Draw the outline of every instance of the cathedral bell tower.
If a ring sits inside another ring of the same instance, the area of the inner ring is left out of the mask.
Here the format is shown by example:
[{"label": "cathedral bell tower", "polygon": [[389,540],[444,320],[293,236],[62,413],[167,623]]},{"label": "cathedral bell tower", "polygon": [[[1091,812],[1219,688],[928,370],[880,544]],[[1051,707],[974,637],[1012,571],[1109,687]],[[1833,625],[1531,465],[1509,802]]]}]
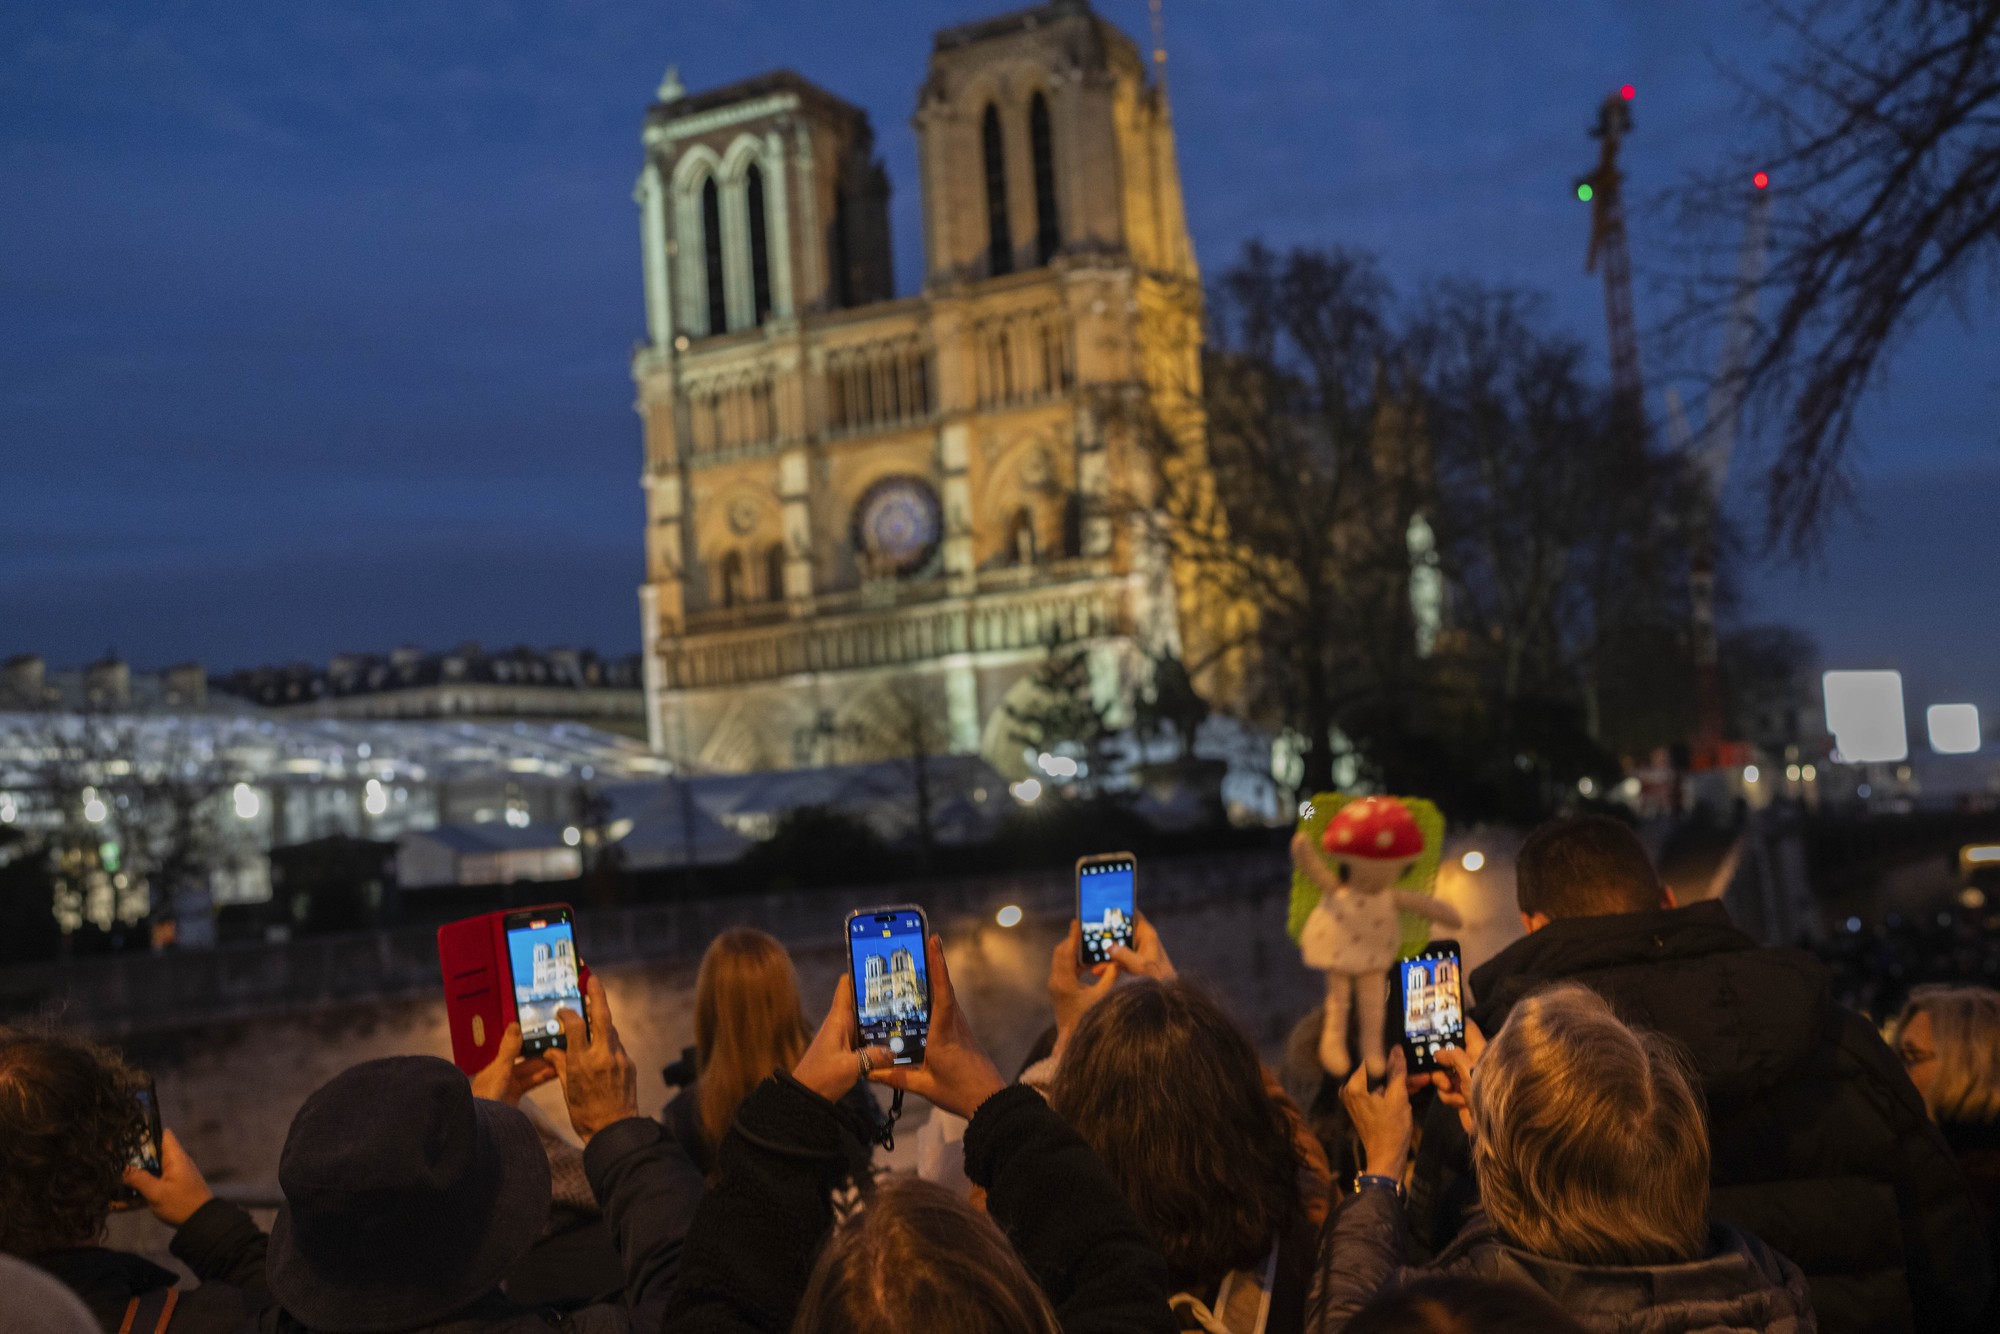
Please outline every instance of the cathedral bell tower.
[{"label": "cathedral bell tower", "polygon": [[934,288],[1038,268],[1061,254],[1115,257],[1156,278],[1198,279],[1187,231],[1164,91],[1150,82],[1137,46],[1080,0],[1059,0],[1046,6],[939,32],[915,116],[923,184],[928,284]]},{"label": "cathedral bell tower", "polygon": [[1097,693],[1117,709],[1142,671],[1142,652],[1179,643],[1181,618],[1171,573],[1124,511],[1149,485],[1127,407],[1199,388],[1199,279],[1184,220],[1167,103],[1133,43],[1080,0],[1061,1],[938,32],[916,110],[926,248],[919,296],[894,297],[885,179],[866,113],[786,70],[690,95],[671,70],[646,118],[639,190],[648,335],[632,366],[646,438],[647,582],[641,590],[653,745],[690,769],[731,771],[863,759],[913,711],[938,721],[937,748],[983,755],[1007,773],[1025,772],[1008,713],[1054,638],[1088,646]]}]

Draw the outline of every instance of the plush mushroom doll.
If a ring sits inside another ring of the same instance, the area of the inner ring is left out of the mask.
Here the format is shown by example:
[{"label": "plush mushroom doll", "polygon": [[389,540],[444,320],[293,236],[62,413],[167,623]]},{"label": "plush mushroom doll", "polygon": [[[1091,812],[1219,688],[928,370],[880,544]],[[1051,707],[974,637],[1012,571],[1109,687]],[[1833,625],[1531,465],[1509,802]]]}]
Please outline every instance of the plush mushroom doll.
[{"label": "plush mushroom doll", "polygon": [[1387,1066],[1383,1035],[1391,968],[1400,953],[1403,932],[1398,913],[1413,913],[1455,929],[1461,922],[1454,908],[1427,895],[1396,887],[1426,860],[1434,872],[1436,854],[1405,801],[1392,797],[1368,797],[1345,803],[1333,814],[1315,848],[1311,832],[1301,828],[1290,845],[1294,866],[1319,895],[1297,936],[1305,964],[1326,974],[1327,990],[1318,1054],[1324,1070],[1339,1079],[1354,1068],[1347,1041],[1350,1012],[1357,1013],[1363,1060],[1372,1079],[1384,1076]]}]

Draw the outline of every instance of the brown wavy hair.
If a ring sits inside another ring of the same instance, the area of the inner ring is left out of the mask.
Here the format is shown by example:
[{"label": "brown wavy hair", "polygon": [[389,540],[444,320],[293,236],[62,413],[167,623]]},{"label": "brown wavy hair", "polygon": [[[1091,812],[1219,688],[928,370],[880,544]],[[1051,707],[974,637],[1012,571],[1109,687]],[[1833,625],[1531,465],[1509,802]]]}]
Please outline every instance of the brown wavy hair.
[{"label": "brown wavy hair", "polygon": [[1061,1334],[1061,1328],[1045,1294],[997,1225],[986,1214],[943,1187],[914,1178],[891,1177],[878,1184],[867,1207],[834,1232],[816,1262],[791,1329],[796,1334],[878,1334],[882,1331],[924,1331],[928,1334]]},{"label": "brown wavy hair", "polygon": [[0,1201],[0,1252],[30,1258],[54,1250],[93,1243],[102,1235],[110,1205],[122,1194],[124,1167],[148,1130],[136,1098],[145,1081],[112,1050],[69,1034],[0,1028]]},{"label": "brown wavy hair", "polygon": [[711,1145],[719,1146],[745,1096],[775,1072],[791,1070],[803,1053],[811,1037],[803,1015],[795,968],[783,945],[767,933],[751,928],[736,928],[716,936],[703,955],[696,984],[695,1021],[698,1086],[696,1093],[703,1131]]},{"label": "brown wavy hair", "polygon": [[1232,1270],[1259,1267],[1272,1247],[1302,1217],[1301,1164],[1286,1118],[1266,1088],[1262,1064],[1249,1038],[1214,1000],[1188,983],[1141,981],[1124,985],[1085,1014],[1068,1043],[1049,1094],[1051,1105],[1104,1160],[1129,1203],[1167,1260],[1176,1286],[1189,1290],[1215,1283]]},{"label": "brown wavy hair", "polygon": [[1701,1256],[1707,1240],[1711,1156],[1702,1093],[1678,1048],[1659,1034],[1626,1026],[1596,992],[1568,982],[1534,992],[1515,1006],[1473,1070],[1469,1100],[1475,1126],[1472,1159],[1483,1205],[1495,1225],[1514,1243],[1537,1255],[1581,1265],[1656,1265],[1688,1262]]}]

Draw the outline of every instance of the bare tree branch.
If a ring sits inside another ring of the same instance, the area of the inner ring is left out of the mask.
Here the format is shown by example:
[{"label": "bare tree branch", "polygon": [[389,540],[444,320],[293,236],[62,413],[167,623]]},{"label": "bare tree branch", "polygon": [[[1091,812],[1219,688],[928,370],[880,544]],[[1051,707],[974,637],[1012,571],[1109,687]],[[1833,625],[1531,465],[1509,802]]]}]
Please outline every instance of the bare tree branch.
[{"label": "bare tree branch", "polygon": [[1688,341],[1726,320],[1735,288],[1728,255],[1750,203],[1745,185],[1753,170],[1767,170],[1775,194],[1771,263],[1760,286],[1775,308],[1756,332],[1744,377],[1749,407],[1775,427],[1776,442],[1762,476],[1765,544],[1797,558],[1814,550],[1827,518],[1853,494],[1850,461],[1859,406],[1888,373],[1898,342],[1945,304],[1967,312],[2000,273],[2000,0],[1771,0],[1769,11],[1795,47],[1746,98],[1762,131],[1758,141],[1727,168],[1692,180],[1680,192],[1689,271],[1681,311],[1667,328],[1670,336]]}]

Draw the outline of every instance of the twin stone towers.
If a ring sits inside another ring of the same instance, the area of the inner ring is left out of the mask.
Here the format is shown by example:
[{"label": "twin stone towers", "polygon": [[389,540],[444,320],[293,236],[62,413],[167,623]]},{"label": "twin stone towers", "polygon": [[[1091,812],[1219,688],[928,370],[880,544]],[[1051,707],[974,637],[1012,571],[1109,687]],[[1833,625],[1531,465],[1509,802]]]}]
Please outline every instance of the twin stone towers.
[{"label": "twin stone towers", "polygon": [[692,94],[670,73],[645,118],[639,186],[648,338],[631,365],[645,437],[646,581],[640,591],[651,743],[694,771],[741,771],[882,758],[913,749],[983,755],[1011,777],[1027,772],[1007,705],[1021,706],[1052,639],[1087,648],[1098,699],[1122,709],[1145,676],[1147,656],[1199,638],[1200,598],[1148,533],[1156,466],[1142,435],[1165,401],[1198,402],[1201,292],[1184,214],[1166,95],[1132,41],[1079,0],[1057,2],[937,33],[916,108],[926,265],[920,296],[893,295],[886,179],[865,112],[787,70]]}]

